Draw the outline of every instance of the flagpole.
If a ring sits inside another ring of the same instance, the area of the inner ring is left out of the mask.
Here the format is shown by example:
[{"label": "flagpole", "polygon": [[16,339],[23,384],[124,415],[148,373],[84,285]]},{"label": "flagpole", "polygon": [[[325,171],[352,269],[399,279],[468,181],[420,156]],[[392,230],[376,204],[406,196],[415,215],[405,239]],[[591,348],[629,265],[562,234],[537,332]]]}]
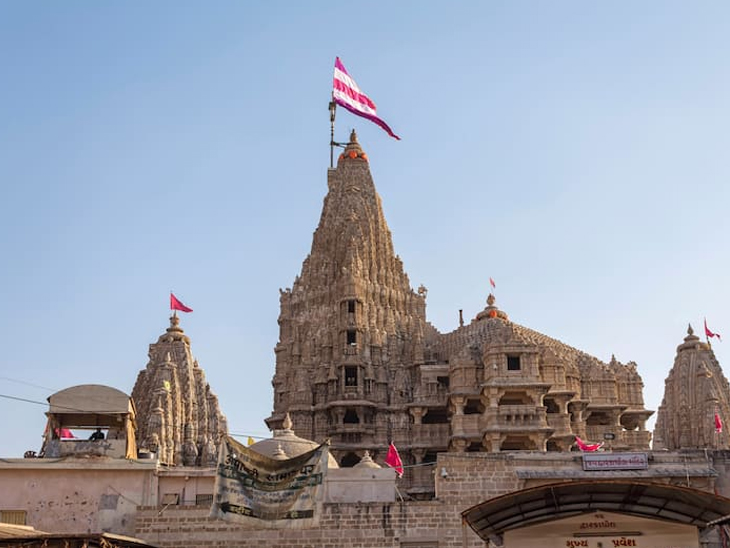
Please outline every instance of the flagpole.
[{"label": "flagpole", "polygon": [[336,111],[336,104],[333,99],[329,104],[330,119],[331,127],[330,150],[330,168],[333,169],[334,147],[336,144],[334,140],[334,127]]}]

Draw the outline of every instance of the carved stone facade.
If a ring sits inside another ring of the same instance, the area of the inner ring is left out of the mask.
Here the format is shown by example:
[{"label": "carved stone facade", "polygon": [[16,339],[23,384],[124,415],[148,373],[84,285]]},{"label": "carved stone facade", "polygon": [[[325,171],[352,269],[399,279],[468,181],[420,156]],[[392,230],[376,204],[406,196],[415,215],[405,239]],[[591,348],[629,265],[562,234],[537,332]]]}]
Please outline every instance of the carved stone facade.
[{"label": "carved stone facade", "polygon": [[730,415],[730,387],[709,343],[701,342],[690,325],[684,342],[677,347],[677,353],[674,364],[665,381],[665,391],[663,400],[658,410],[654,434],[653,448],[670,450],[698,448],[730,449],[727,433],[717,432],[715,426],[715,414],[725,421]]},{"label": "carved stone facade", "polygon": [[218,400],[206,382],[205,375],[192,354],[189,339],[179,325],[179,318],[174,314],[170,319],[170,326],[149,349],[149,361],[145,369],[139,372],[132,394],[139,416],[137,437],[140,449],[156,453],[160,462],[171,465],[200,466],[216,466],[219,438],[228,431],[226,420],[219,408]]},{"label": "carved stone facade", "polygon": [[[288,411],[298,434],[319,441],[331,438],[331,451],[343,467],[356,464],[366,449],[381,462],[390,441],[396,443],[406,464],[433,462],[440,451],[570,450],[575,434],[589,440],[603,440],[606,433],[614,434],[613,449],[647,449],[651,438],[644,424],[652,412],[644,409],[641,380],[634,363],[604,362],[549,337],[511,322],[489,296],[487,307],[472,322],[444,335],[426,321],[426,288],[412,289],[399,257],[394,252],[391,237],[369,169],[368,159],[353,133],[335,169],[328,170],[328,191],[310,253],[292,287],[280,292],[280,338],[275,350],[274,409],[266,424],[272,429],[279,428]],[[414,468],[408,472],[408,482],[414,492],[433,481]]]}]

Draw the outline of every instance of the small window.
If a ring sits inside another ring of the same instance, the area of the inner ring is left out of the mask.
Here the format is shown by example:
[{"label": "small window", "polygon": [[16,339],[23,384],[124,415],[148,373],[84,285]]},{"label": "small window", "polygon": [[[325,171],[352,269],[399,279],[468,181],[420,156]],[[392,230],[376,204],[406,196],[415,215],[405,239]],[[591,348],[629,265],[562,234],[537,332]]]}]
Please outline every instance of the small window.
[{"label": "small window", "polygon": [[437,382],[440,386],[445,388],[449,388],[449,377],[447,376],[438,376],[437,378]]},{"label": "small window", "polygon": [[359,424],[360,420],[358,415],[356,411],[352,409],[347,409],[343,418],[343,424]]},{"label": "small window", "polygon": [[345,387],[355,387],[358,385],[357,370],[357,366],[345,366]]},{"label": "small window", "polygon": [[449,422],[448,416],[446,410],[441,408],[433,408],[428,410],[422,419],[422,424],[445,424]]},{"label": "small window", "polygon": [[347,307],[348,313],[355,313],[356,300],[348,300],[347,303]]},{"label": "small window", "polygon": [[510,371],[519,371],[521,368],[520,357],[518,356],[508,356],[507,359],[507,369]]},{"label": "small window", "polygon": [[175,505],[179,505],[179,493],[167,493],[162,496],[161,504],[165,506]]},{"label": "small window", "polygon": [[196,506],[208,506],[212,505],[213,501],[213,494],[196,494]]},{"label": "small window", "polygon": [[348,330],[347,333],[347,344],[353,346],[357,345],[356,344],[356,331],[354,330]]},{"label": "small window", "polygon": [[26,525],[26,510],[0,510],[0,522],[8,524],[17,525]]}]

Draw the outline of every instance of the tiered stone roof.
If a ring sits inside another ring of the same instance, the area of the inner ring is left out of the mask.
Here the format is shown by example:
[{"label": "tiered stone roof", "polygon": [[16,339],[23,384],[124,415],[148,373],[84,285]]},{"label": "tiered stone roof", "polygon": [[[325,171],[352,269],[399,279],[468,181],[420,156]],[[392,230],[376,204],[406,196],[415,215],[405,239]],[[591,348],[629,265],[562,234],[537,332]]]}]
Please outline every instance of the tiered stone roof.
[{"label": "tiered stone roof", "polygon": [[220,410],[217,398],[206,381],[204,372],[193,357],[189,338],[179,325],[179,318],[174,314],[170,319],[170,326],[149,349],[149,361],[145,369],[139,372],[132,394],[138,414],[138,437],[140,449],[156,453],[160,462],[172,465],[201,466],[214,466],[217,458],[219,440],[227,431],[226,419]]},{"label": "tiered stone roof", "polygon": [[671,450],[697,448],[729,449],[730,445],[727,431],[715,432],[715,413],[724,424],[730,419],[730,385],[721,368],[709,342],[701,342],[690,325],[683,343],[678,346],[674,364],[665,381],[665,390],[663,399],[658,411],[654,434],[654,449],[666,449]]}]

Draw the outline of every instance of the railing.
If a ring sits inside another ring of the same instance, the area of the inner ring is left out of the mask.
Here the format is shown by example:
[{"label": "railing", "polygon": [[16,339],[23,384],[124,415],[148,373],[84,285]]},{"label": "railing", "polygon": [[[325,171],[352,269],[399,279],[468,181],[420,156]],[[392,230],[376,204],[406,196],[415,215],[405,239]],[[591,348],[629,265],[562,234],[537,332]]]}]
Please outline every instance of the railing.
[{"label": "railing", "polygon": [[347,423],[349,424],[341,424],[331,425],[328,429],[329,433],[334,435],[352,433],[364,433],[366,434],[374,432],[375,428],[375,424],[359,423],[353,424]]},{"label": "railing", "polygon": [[506,405],[497,408],[497,425],[501,428],[509,429],[514,428],[537,428],[547,426],[546,411],[545,407],[536,407],[517,405]]},{"label": "railing", "polygon": [[450,424],[415,424],[411,426],[412,434],[412,438],[414,442],[418,442],[420,440],[439,441],[446,442],[450,434]]}]

